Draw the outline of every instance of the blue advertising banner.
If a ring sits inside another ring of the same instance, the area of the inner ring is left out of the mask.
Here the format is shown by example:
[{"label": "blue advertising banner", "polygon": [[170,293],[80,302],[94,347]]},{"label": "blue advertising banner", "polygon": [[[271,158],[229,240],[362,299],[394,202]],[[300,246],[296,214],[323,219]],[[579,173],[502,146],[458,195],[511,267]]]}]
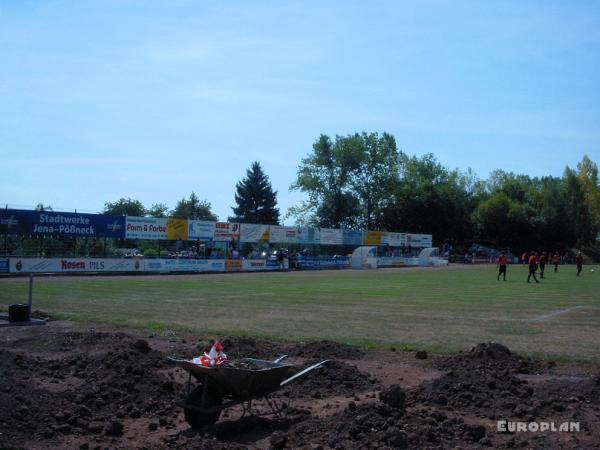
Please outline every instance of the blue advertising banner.
[{"label": "blue advertising banner", "polygon": [[125,217],[119,216],[110,216],[91,214],[69,213],[62,212],[3,209],[0,213],[0,234],[33,235],[46,235],[80,237],[102,237],[125,238]]},{"label": "blue advertising banner", "polygon": [[343,236],[342,240],[344,245],[355,245],[360,246],[363,242],[363,232],[360,230],[343,230]]},{"label": "blue advertising banner", "polygon": [[8,272],[9,270],[9,260],[7,259],[0,259],[0,272]]}]

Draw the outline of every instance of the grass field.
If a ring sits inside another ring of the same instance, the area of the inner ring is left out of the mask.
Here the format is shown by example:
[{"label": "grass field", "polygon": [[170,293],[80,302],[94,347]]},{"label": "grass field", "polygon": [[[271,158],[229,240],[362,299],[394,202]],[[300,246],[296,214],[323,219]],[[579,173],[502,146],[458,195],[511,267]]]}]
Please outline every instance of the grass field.
[{"label": "grass field", "polygon": [[[372,271],[341,271],[135,277],[36,277],[34,287],[34,308],[46,311],[63,319],[159,330],[184,330],[213,335],[237,334],[293,340],[329,339],[357,345],[421,349],[451,353],[483,341],[499,341],[522,353],[571,360],[600,361],[600,273],[585,266],[583,276],[576,278],[574,266],[562,266],[556,274],[550,269],[541,283],[526,284],[526,268],[510,265],[507,282],[496,282],[496,267],[484,267],[456,267],[433,269],[387,269]],[[9,303],[27,302],[27,278],[2,278],[0,282],[0,309],[6,310]]]}]

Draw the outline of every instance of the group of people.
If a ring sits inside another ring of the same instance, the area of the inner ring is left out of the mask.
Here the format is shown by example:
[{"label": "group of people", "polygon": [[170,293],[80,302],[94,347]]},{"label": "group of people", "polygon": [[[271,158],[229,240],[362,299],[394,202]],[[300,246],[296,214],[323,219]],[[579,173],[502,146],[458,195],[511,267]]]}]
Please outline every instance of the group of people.
[{"label": "group of people", "polygon": [[[525,252],[521,257],[521,261],[523,265],[528,264],[529,272],[527,279],[527,283],[530,283],[532,276],[536,283],[540,283],[536,275],[538,267],[540,271],[540,279],[543,279],[546,265],[549,260],[554,266],[554,272],[558,272],[558,267],[561,262],[561,257],[556,251],[551,257],[549,253],[540,253],[539,255],[535,252],[533,252],[529,255]],[[499,258],[498,263],[499,270],[497,280],[499,281],[502,275],[505,282],[508,262],[508,258],[505,252],[502,252]],[[579,251],[575,259],[577,270],[577,276],[579,276],[582,270],[583,258]]]}]

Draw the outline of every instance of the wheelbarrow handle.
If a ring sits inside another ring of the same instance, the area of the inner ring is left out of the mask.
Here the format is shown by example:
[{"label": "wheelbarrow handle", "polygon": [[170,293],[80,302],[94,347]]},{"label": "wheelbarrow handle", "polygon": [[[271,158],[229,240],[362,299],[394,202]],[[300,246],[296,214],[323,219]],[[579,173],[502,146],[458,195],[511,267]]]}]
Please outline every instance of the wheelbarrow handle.
[{"label": "wheelbarrow handle", "polygon": [[288,355],[283,355],[281,356],[271,362],[275,363],[278,363],[282,361],[288,357]]},{"label": "wheelbarrow handle", "polygon": [[286,379],[280,383],[280,386],[283,386],[296,379],[304,375],[313,370],[320,368],[326,363],[330,360],[325,360],[318,363],[308,367],[304,369],[298,373]]}]

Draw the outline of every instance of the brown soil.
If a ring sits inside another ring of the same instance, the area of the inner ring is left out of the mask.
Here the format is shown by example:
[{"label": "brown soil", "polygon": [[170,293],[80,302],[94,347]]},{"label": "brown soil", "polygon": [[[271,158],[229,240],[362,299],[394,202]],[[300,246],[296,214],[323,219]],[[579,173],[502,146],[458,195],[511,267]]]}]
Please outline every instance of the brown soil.
[{"label": "brown soil", "polygon": [[[3,328],[0,333],[0,448],[31,449],[144,449],[178,448],[183,449],[290,448],[323,449],[398,448],[600,448],[600,367],[554,364],[520,357],[499,344],[482,344],[452,357],[433,355],[417,360],[414,353],[385,350],[361,350],[329,342],[290,344],[247,338],[220,336],[229,358],[248,357],[274,359],[286,353],[294,367],[289,375],[319,361],[330,360],[326,365],[273,394],[274,401],[289,405],[282,417],[244,415],[240,405],[224,410],[218,423],[197,431],[189,427],[178,404],[187,393],[187,373],[169,363],[167,356],[196,357],[206,346],[211,336],[179,335],[160,336],[153,333],[88,327],[54,320],[45,326]],[[497,432],[497,419],[528,422],[580,422],[580,432]],[[264,400],[252,403],[254,414],[269,412]]]}]

